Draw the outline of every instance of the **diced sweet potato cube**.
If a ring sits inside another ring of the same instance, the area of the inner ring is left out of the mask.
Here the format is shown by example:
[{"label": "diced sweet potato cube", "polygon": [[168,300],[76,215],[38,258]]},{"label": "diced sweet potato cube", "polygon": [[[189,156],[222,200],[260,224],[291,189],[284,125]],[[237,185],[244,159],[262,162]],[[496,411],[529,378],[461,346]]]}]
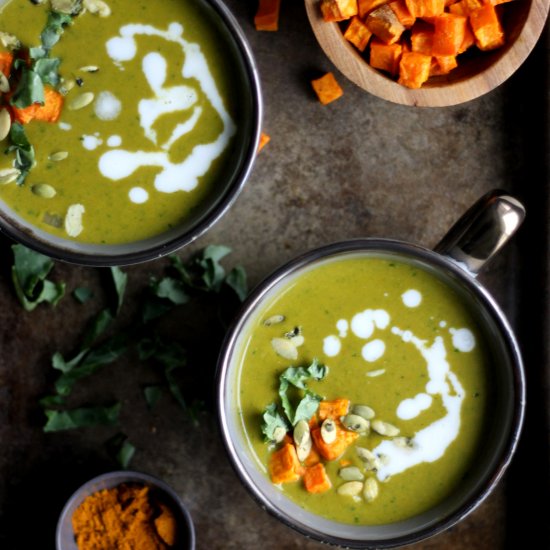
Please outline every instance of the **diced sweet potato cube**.
[{"label": "diced sweet potato cube", "polygon": [[358,8],[358,14],[360,18],[365,19],[368,14],[373,10],[382,5],[387,3],[389,0],[357,0]]},{"label": "diced sweet potato cube", "polygon": [[455,56],[442,56],[438,57],[432,57],[432,60],[430,72],[430,76],[446,75],[452,70],[458,66],[457,60]]},{"label": "diced sweet potato cube", "polygon": [[278,31],[278,26],[280,7],[280,0],[259,0],[258,10],[257,10],[254,21],[256,30],[261,31]]},{"label": "diced sweet potato cube", "polygon": [[61,115],[64,99],[60,93],[48,87],[44,87],[44,106],[37,103],[24,108],[11,107],[13,114],[16,121],[22,124],[26,124],[33,120],[53,123],[58,121]]},{"label": "diced sweet potato cube", "polygon": [[322,421],[328,418],[330,419],[337,420],[341,417],[348,414],[350,403],[349,399],[341,398],[330,401],[324,400],[320,402],[318,410],[318,415],[320,420]]},{"label": "diced sweet potato cube", "polygon": [[400,60],[402,53],[402,47],[400,43],[390,44],[385,44],[377,39],[373,39],[370,49],[370,57],[369,62],[372,67],[378,69],[385,71],[394,76],[398,74]]},{"label": "diced sweet potato cube", "polygon": [[467,18],[463,16],[445,13],[434,18],[434,25],[433,46],[432,55],[437,56],[456,56],[459,52],[464,40],[466,29],[468,22]]},{"label": "diced sweet potato cube", "polygon": [[336,421],[336,440],[328,445],[322,438],[320,428],[311,431],[311,435],[316,449],[323,458],[327,460],[334,460],[339,458],[353,441],[358,437],[357,433],[349,431],[344,428]]},{"label": "diced sweet potato cube", "polygon": [[468,49],[475,44],[475,37],[472,30],[471,29],[470,24],[467,24],[466,26],[464,39],[459,50],[459,54],[464,52]]},{"label": "diced sweet potato cube", "polygon": [[318,79],[312,80],[311,83],[314,90],[317,95],[320,102],[324,105],[326,105],[337,99],[343,95],[343,91],[331,71]]},{"label": "diced sweet potato cube", "polygon": [[445,4],[445,0],[404,0],[411,14],[417,18],[422,18],[433,17],[441,14],[444,12]]},{"label": "diced sweet potato cube", "polygon": [[330,489],[332,485],[323,464],[319,463],[306,469],[303,477],[304,485],[307,491],[311,493],[321,493]]},{"label": "diced sweet potato cube", "polygon": [[501,24],[495,9],[492,5],[487,5],[470,13],[469,18],[470,24],[473,31],[478,48],[485,51],[494,49],[504,44],[504,32]]},{"label": "diced sweet potato cube", "polygon": [[354,16],[351,20],[344,34],[344,38],[351,42],[359,51],[363,52],[366,48],[371,37],[372,33],[365,24],[358,16]]},{"label": "diced sweet potato cube", "polygon": [[411,13],[408,8],[404,0],[394,0],[388,3],[388,4],[394,12],[399,20],[405,28],[409,28],[413,25],[415,21],[415,17]]},{"label": "diced sweet potato cube", "polygon": [[478,9],[479,9],[485,5],[485,4],[484,0],[461,0],[461,2],[466,12],[469,13]]},{"label": "diced sweet potato cube", "polygon": [[391,44],[397,42],[400,38],[405,29],[403,25],[399,20],[393,10],[387,5],[383,5],[371,12],[366,19],[366,24],[370,31],[382,41],[387,44]]},{"label": "diced sweet potato cube", "polygon": [[414,89],[420,88],[424,82],[426,82],[429,77],[431,65],[431,57],[417,52],[411,52],[402,54],[399,70],[399,83],[407,87]]},{"label": "diced sweet potato cube", "polygon": [[432,55],[434,35],[434,27],[422,21],[417,21],[412,28],[411,33],[411,48],[413,52],[420,53],[430,56]]},{"label": "diced sweet potato cube", "polygon": [[258,148],[258,153],[268,144],[271,139],[269,135],[263,132],[262,132],[260,136],[260,138]]},{"label": "diced sweet potato cube", "polygon": [[0,71],[7,77],[11,76],[10,75],[13,62],[13,55],[9,52],[0,52]]},{"label": "diced sweet potato cube", "polygon": [[328,22],[334,22],[346,20],[358,14],[357,0],[321,0],[320,7],[324,20]]},{"label": "diced sweet potato cube", "polygon": [[286,443],[283,447],[271,455],[269,463],[269,470],[272,482],[276,484],[296,481],[300,478],[303,469],[298,459],[295,448],[291,443]]},{"label": "diced sweet potato cube", "polygon": [[464,4],[460,0],[460,2],[453,4],[452,5],[448,7],[448,12],[457,15],[467,16],[468,15],[468,11]]},{"label": "diced sweet potato cube", "polygon": [[321,461],[321,458],[319,454],[316,449],[312,446],[311,450],[309,454],[303,462],[303,465],[307,467],[313,466]]}]

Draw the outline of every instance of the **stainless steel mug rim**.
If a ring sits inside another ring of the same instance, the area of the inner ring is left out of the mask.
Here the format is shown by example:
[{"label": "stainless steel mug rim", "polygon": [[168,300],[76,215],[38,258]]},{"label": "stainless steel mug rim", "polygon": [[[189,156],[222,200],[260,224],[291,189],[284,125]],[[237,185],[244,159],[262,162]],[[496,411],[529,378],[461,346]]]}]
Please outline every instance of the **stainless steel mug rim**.
[{"label": "stainless steel mug rim", "polygon": [[[501,309],[485,287],[453,261],[438,253],[416,244],[392,239],[370,238],[361,238],[332,243],[306,252],[280,267],[256,286],[243,305],[227,334],[219,357],[216,382],[218,418],[222,439],[234,470],[257,502],[271,514],[285,524],[306,536],[335,545],[353,548],[390,548],[420,541],[435,535],[453,526],[467,516],[488,497],[504,474],[516,450],[523,424],[525,409],[525,379],[520,348],[513,331]],[[489,477],[472,499],[448,516],[417,532],[386,540],[370,540],[364,542],[327,535],[308,526],[298,525],[290,518],[280,513],[254,484],[240,461],[238,451],[230,438],[224,398],[228,370],[238,337],[249,317],[260,304],[267,292],[292,274],[306,267],[331,257],[354,252],[377,252],[395,254],[423,260],[431,266],[444,272],[450,273],[474,293],[482,308],[489,313],[498,330],[513,368],[514,392],[514,408],[510,432],[500,459]]]}]

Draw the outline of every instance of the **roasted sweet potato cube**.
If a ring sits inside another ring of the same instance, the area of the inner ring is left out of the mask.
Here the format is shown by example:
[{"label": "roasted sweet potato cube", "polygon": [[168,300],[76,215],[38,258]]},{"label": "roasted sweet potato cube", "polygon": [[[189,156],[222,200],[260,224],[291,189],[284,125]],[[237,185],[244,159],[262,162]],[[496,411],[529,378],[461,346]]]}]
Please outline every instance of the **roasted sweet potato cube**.
[{"label": "roasted sweet potato cube", "polygon": [[256,30],[261,31],[278,31],[278,26],[280,7],[280,0],[259,0],[258,10],[257,10],[254,21]]},{"label": "roasted sweet potato cube", "polygon": [[421,87],[423,83],[427,81],[429,77],[431,65],[431,57],[417,52],[411,52],[402,54],[399,69],[399,83],[405,86],[413,89],[417,89]]},{"label": "roasted sweet potato cube", "polygon": [[399,69],[399,64],[402,53],[402,45],[398,43],[390,44],[386,44],[377,39],[373,39],[370,49],[370,55],[369,64],[374,68],[387,72],[393,76],[397,76]]},{"label": "roasted sweet potato cube", "polygon": [[434,35],[434,28],[433,26],[422,21],[417,21],[411,29],[411,48],[413,52],[420,53],[430,56],[432,55]]},{"label": "roasted sweet potato cube", "polygon": [[485,51],[497,48],[504,44],[504,32],[497,13],[495,9],[492,5],[487,5],[470,13],[469,18],[470,23],[478,48]]},{"label": "roasted sweet potato cube", "polygon": [[387,3],[394,12],[399,20],[405,28],[410,28],[414,23],[416,18],[412,15],[407,6],[404,0],[394,0]]},{"label": "roasted sweet potato cube", "polygon": [[317,95],[320,102],[324,105],[326,105],[337,99],[343,95],[343,91],[333,75],[330,71],[318,79],[312,80],[311,83],[314,90]]},{"label": "roasted sweet potato cube", "polygon": [[430,72],[430,76],[434,76],[445,75],[458,66],[457,60],[455,56],[442,56],[438,57],[432,57],[431,67]]},{"label": "roasted sweet potato cube", "polygon": [[272,482],[276,484],[297,481],[301,476],[303,469],[298,459],[295,448],[291,443],[287,443],[280,449],[272,454],[269,461],[269,470]]},{"label": "roasted sweet potato cube", "polygon": [[404,0],[410,12],[414,17],[419,18],[433,17],[439,15],[444,12],[445,4],[445,0]]},{"label": "roasted sweet potato cube", "polygon": [[332,485],[323,464],[319,463],[306,469],[303,477],[304,485],[307,491],[311,493],[321,493],[330,489]]},{"label": "roasted sweet potato cube", "polygon": [[322,421],[326,419],[331,419],[336,420],[348,413],[350,405],[350,400],[345,398],[340,398],[329,401],[325,400],[321,401],[319,405],[318,412],[319,419]]},{"label": "roasted sweet potato cube", "polygon": [[364,20],[368,14],[373,10],[382,5],[387,3],[389,0],[357,0],[358,8],[358,15]]},{"label": "roasted sweet potato cube", "polygon": [[468,19],[464,16],[456,15],[448,13],[444,13],[434,18],[434,30],[432,55],[437,56],[456,56],[459,52],[464,40]]},{"label": "roasted sweet potato cube", "polygon": [[321,0],[320,7],[324,20],[328,22],[335,22],[349,19],[358,13],[357,0]]},{"label": "roasted sweet potato cube", "polygon": [[363,52],[366,48],[371,37],[372,33],[365,24],[358,16],[354,16],[351,20],[344,34],[344,38],[351,42],[359,51]]},{"label": "roasted sweet potato cube", "polygon": [[383,42],[387,44],[391,44],[397,42],[400,38],[405,29],[402,23],[400,22],[395,13],[388,5],[383,5],[371,12],[366,19],[366,24],[370,31]]}]

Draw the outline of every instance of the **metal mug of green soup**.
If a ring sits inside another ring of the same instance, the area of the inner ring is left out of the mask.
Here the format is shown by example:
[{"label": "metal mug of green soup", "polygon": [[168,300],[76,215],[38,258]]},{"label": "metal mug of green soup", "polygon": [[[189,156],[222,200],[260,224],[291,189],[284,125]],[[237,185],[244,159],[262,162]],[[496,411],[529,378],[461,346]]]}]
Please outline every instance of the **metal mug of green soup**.
[{"label": "metal mug of green soup", "polygon": [[[409,544],[434,535],[450,527],[468,515],[491,493],[511,461],[521,432],[525,403],[525,383],[521,353],[513,332],[505,316],[489,293],[476,279],[477,274],[513,235],[524,219],[525,210],[517,200],[498,190],[487,194],[464,214],[433,251],[410,243],[381,239],[359,239],[332,244],[309,252],[278,269],[254,290],[244,305],[227,336],[218,362],[217,400],[222,436],[231,462],[241,480],[261,506],[287,525],[312,538],[338,545],[357,548],[382,548]],[[459,299],[474,315],[493,365],[491,382],[494,392],[490,418],[484,419],[483,442],[464,479],[437,504],[419,514],[399,521],[374,525],[358,525],[331,520],[305,509],[284,494],[258,466],[258,458],[251,450],[250,436],[244,431],[244,421],[238,408],[240,355],[252,326],[257,327],[262,308],[312,268],[350,257],[371,257],[405,263],[432,274],[457,295]]]},{"label": "metal mug of green soup", "polygon": [[[236,200],[250,173],[257,153],[263,111],[260,83],[254,58],[241,27],[221,0],[195,0],[187,2],[113,2],[105,17],[89,12],[74,17],[71,31],[60,36],[52,53],[61,57],[60,75],[70,75],[74,64],[85,77],[70,89],[59,88],[59,94],[67,94],[59,123],[32,122],[25,126],[26,138],[36,153],[27,178],[0,187],[0,231],[17,241],[52,258],[89,266],[128,265],[156,259],[193,242],[223,216]],[[37,27],[50,9],[50,4],[0,0],[7,31],[26,37],[30,47],[43,35]],[[85,40],[94,24],[103,66],[92,66],[85,45],[70,41]],[[15,166],[2,172],[24,177]],[[24,16],[31,19],[30,31],[25,30]],[[15,146],[11,131],[5,143]],[[49,154],[53,146],[68,149]],[[213,54],[224,56],[221,63]],[[198,34],[205,43],[195,41]]]}]

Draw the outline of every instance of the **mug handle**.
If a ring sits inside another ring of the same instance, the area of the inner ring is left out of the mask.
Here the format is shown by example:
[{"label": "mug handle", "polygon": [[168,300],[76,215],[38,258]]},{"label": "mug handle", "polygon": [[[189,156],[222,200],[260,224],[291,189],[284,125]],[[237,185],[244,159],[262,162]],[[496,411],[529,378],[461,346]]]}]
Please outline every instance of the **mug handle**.
[{"label": "mug handle", "polygon": [[505,244],[521,225],[526,215],[525,208],[518,200],[501,190],[493,190],[482,197],[455,223],[433,250],[445,256],[475,278],[485,265]]}]

